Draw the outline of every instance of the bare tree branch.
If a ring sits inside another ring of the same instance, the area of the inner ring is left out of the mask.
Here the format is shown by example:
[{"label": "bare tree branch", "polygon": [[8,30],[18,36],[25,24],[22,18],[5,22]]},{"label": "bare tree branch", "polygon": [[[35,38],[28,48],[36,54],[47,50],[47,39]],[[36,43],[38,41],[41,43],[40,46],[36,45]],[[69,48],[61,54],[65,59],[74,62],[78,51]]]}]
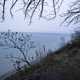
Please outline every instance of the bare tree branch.
[{"label": "bare tree branch", "polygon": [[42,15],[44,7],[44,0],[42,0],[41,4],[41,8],[40,17],[42,17]]},{"label": "bare tree branch", "polygon": [[[22,6],[23,4],[22,8],[18,9],[24,11],[24,15],[26,19],[29,14],[30,19],[30,23],[31,23],[32,17],[33,17],[35,12],[37,11],[35,10],[40,10],[36,13],[39,14],[39,17],[44,17],[42,16],[43,14],[43,13],[45,6],[44,8],[45,4],[46,3],[50,4],[49,1],[46,0],[2,0],[2,3],[0,0],[0,5],[2,8],[2,12],[1,10],[2,14],[2,20],[5,20],[5,14],[6,10],[5,7],[7,7],[9,11],[10,10],[10,14],[12,18],[13,16],[13,12],[12,12],[14,7],[15,7],[15,9],[18,4],[16,3],[21,2],[22,2]],[[63,0],[51,0],[53,3],[53,7],[52,8],[54,9],[54,13],[53,16],[55,15],[56,16],[57,12],[56,8],[57,10],[56,5],[57,7],[58,5],[59,9],[62,4]],[[9,1],[13,3],[8,5],[10,5],[11,5],[10,9],[6,6],[6,4],[8,4],[7,1],[9,2]],[[46,8],[48,7],[47,5]],[[39,7],[39,8],[38,9],[38,7]],[[0,19],[1,19],[1,18],[0,17]],[[55,18],[55,17],[54,17],[54,18]]]},{"label": "bare tree branch", "polygon": [[[4,45],[10,48],[14,48],[18,50],[23,57],[23,60],[22,61],[26,62],[30,67],[31,65],[27,58],[28,51],[29,51],[34,48],[35,48],[34,42],[31,40],[30,35],[29,35],[25,33],[26,34],[19,32],[21,33],[15,32],[2,32],[4,33],[0,33],[0,41],[1,39],[4,43]],[[20,60],[22,59],[21,57]],[[17,59],[19,59],[18,57]]]},{"label": "bare tree branch", "polygon": [[64,16],[65,18],[63,22],[63,23],[67,22],[68,24],[68,25],[72,23],[75,24],[80,22],[80,0],[76,0],[72,5],[68,11],[66,12]]},{"label": "bare tree branch", "polygon": [[54,0],[53,1],[53,6],[55,17],[56,15],[56,11],[55,4]]},{"label": "bare tree branch", "polygon": [[4,0],[3,3],[2,7],[3,5],[3,12],[2,10],[3,15],[2,13],[2,18],[4,21],[5,17],[5,10],[6,0]]},{"label": "bare tree branch", "polygon": [[12,5],[10,9],[10,13],[13,18],[12,8],[13,10],[13,8],[16,4],[18,0],[15,0],[15,1]]}]

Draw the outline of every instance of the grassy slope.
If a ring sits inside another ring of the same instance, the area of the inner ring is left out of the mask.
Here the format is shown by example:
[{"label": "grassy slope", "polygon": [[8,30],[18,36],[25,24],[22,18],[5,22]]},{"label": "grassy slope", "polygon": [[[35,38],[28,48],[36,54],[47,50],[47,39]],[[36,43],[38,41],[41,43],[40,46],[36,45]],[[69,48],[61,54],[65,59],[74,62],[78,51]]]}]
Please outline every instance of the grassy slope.
[{"label": "grassy slope", "polygon": [[51,53],[48,55],[38,63],[34,65],[33,65],[29,68],[25,68],[23,71],[19,72],[18,72],[10,77],[5,79],[6,80],[80,80],[80,41],[76,41],[76,40],[71,43],[73,44],[68,44],[59,50],[53,53]]}]

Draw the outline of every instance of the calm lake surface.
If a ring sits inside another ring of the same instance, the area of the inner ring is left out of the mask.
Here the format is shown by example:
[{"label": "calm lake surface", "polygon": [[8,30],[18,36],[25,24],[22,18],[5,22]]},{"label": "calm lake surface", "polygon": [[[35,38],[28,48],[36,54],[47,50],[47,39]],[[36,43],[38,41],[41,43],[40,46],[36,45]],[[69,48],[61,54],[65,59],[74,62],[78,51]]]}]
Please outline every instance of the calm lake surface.
[{"label": "calm lake surface", "polygon": [[[61,34],[55,33],[32,33],[32,37],[31,38],[35,43],[38,48],[41,48],[44,44],[46,48],[46,50],[50,50],[54,51],[58,49],[65,44],[71,40],[71,34],[65,34],[59,33]],[[7,54],[8,55],[11,54],[17,55],[17,53],[20,53],[15,49],[11,49],[4,47],[0,46],[0,76],[6,73],[12,69],[14,69],[14,68],[11,61],[5,58]],[[33,51],[28,55],[30,56],[34,56],[34,53],[33,55],[34,51]]]}]

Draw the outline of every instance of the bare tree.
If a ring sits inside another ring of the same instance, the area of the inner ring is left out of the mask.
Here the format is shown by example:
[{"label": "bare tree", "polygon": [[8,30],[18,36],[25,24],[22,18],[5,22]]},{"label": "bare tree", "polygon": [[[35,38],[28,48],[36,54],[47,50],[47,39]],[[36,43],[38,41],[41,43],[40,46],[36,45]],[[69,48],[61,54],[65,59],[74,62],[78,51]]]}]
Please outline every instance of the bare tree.
[{"label": "bare tree", "polygon": [[72,23],[77,24],[75,23],[80,23],[80,0],[76,0],[70,7],[70,9],[65,13],[64,14],[64,18],[65,16],[64,22],[67,22],[68,24],[68,25]]},{"label": "bare tree", "polygon": [[10,56],[7,58],[11,58],[12,60],[12,58],[18,61],[21,61],[26,63],[27,64],[29,65],[27,66],[31,66],[30,62],[29,62],[27,54],[28,54],[28,50],[29,51],[34,48],[35,48],[34,42],[31,40],[31,36],[25,33],[17,32],[13,32],[7,31],[9,32],[1,32],[0,35],[0,40],[1,40],[5,43],[3,44],[9,48],[12,48],[17,49],[22,56],[23,57]]},{"label": "bare tree", "polygon": [[[57,11],[58,9],[59,11],[61,4],[62,6],[62,2],[65,0],[0,0],[0,19],[5,20],[5,16],[6,10],[7,7],[9,11],[10,9],[10,13],[13,18],[13,14],[14,6],[15,8],[18,4],[18,2],[21,2],[23,4],[21,5],[22,7],[18,9],[21,10],[24,12],[25,19],[28,15],[30,18],[30,24],[33,16],[34,16],[35,12],[36,12],[38,16],[39,14],[39,17],[44,17],[45,18],[49,15],[44,16],[43,13],[48,13],[44,10],[47,9],[47,11],[49,11],[48,6],[49,8],[49,4],[51,4],[52,2],[52,4],[51,8],[54,10],[50,11],[54,13],[49,13],[50,16],[51,14],[51,18],[49,19],[52,19],[56,17]],[[9,9],[6,5],[8,4],[9,1],[11,3],[10,7],[11,6]]]}]

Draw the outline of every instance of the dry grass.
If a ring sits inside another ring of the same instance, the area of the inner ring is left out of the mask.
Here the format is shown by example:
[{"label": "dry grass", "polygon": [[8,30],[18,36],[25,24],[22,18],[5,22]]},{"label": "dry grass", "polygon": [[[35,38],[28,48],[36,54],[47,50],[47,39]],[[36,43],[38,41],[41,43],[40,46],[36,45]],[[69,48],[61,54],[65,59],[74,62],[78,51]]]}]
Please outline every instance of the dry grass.
[{"label": "dry grass", "polygon": [[30,67],[29,68],[25,67],[24,70],[20,71],[13,75],[8,78],[4,79],[7,80],[80,80],[80,44],[79,40],[77,43],[77,41],[73,41],[72,44],[68,44],[59,50],[53,53],[51,53],[49,54],[38,63],[33,65]]}]

